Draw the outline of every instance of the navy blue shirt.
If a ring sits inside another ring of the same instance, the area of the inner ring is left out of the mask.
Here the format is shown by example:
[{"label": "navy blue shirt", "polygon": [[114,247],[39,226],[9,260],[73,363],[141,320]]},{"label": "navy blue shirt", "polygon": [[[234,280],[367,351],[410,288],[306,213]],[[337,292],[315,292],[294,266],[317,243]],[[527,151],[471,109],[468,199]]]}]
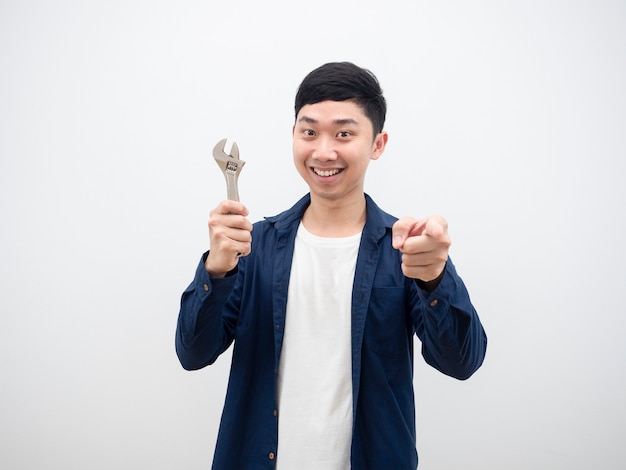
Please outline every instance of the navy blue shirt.
[{"label": "navy blue shirt", "polygon": [[[414,279],[406,278],[401,271],[401,253],[392,247],[392,225],[397,219],[384,212],[366,194],[367,216],[358,253],[352,297],[352,339],[353,431],[351,457],[352,468],[356,470],[414,470],[417,466],[413,380],[413,335],[417,334],[422,346],[422,355],[426,362],[445,374],[463,380],[471,376],[482,364],[486,350],[487,338],[467,291],[452,262],[448,259],[442,279],[433,292],[424,291]],[[240,259],[237,268],[224,279],[209,278],[204,266],[205,254],[198,265],[194,279],[182,296],[176,335],[176,350],[182,366],[190,371],[210,365],[234,342],[231,370],[213,463],[215,470],[272,469],[279,451],[278,434],[279,418],[276,399],[277,375],[285,322],[288,286],[296,232],[302,216],[311,201],[308,194],[289,210],[254,224],[251,254]]]}]

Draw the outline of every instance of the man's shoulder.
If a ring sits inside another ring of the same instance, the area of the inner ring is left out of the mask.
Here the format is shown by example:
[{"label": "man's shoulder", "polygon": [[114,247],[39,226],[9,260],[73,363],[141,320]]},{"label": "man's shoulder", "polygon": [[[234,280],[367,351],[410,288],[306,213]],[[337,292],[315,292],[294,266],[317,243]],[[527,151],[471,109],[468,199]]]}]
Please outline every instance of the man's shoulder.
[{"label": "man's shoulder", "polygon": [[393,225],[398,219],[397,217],[387,212],[380,208],[372,198],[367,194],[365,194],[367,207],[367,212],[368,222],[372,222],[376,225],[384,227],[390,229]]},{"label": "man's shoulder", "polygon": [[306,209],[310,203],[310,194],[306,194],[291,207],[290,208],[272,216],[267,216],[254,224],[256,229],[257,226],[262,229],[275,228],[280,228],[286,226],[291,225],[295,222],[299,222]]}]

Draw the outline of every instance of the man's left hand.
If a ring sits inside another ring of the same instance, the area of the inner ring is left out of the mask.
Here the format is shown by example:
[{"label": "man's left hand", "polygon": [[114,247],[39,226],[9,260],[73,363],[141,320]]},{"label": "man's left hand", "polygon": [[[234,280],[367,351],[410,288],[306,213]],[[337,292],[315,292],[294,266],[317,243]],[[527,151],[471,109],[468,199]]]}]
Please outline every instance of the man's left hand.
[{"label": "man's left hand", "polygon": [[415,219],[411,217],[405,217],[398,220],[392,227],[393,247],[401,251],[402,255],[402,270],[405,276],[427,282],[437,279],[442,273],[445,267],[451,242],[448,233],[448,223],[442,216],[431,216],[424,219]]}]

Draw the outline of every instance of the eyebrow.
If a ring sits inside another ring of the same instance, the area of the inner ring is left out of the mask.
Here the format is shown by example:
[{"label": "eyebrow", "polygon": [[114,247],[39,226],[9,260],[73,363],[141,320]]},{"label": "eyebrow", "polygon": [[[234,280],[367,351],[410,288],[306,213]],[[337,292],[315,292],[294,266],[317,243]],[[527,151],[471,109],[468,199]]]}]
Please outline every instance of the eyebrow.
[{"label": "eyebrow", "polygon": [[[354,125],[358,126],[360,124],[355,119],[349,118],[342,118],[333,120],[333,123],[337,125]],[[318,122],[317,120],[308,116],[304,115],[298,119],[298,122],[303,122],[311,124],[317,124]]]}]

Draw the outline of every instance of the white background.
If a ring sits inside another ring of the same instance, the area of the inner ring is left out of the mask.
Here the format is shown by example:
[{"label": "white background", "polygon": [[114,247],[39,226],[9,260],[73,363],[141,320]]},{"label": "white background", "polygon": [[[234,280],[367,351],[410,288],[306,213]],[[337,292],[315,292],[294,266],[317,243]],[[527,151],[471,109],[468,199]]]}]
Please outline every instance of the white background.
[{"label": "white background", "polygon": [[417,355],[415,376],[420,469],[626,469],[626,310],[624,306],[626,133],[626,5],[621,1],[367,1],[266,2],[240,1],[2,1],[0,5],[0,467],[4,469],[208,469],[228,379],[229,354],[201,372],[183,372],[174,353],[174,334],[180,295],[191,280],[201,253],[208,248],[206,223],[210,209],[226,196],[224,179],[210,153],[218,139],[236,140],[246,163],[240,178],[240,194],[254,221],[287,208],[307,191],[290,161],[294,93],[305,73],[328,61],[349,60],[372,70],[379,77],[388,101],[389,144],[383,157],[370,165],[366,189],[382,207],[398,216],[439,213],[448,218],[453,242],[451,255],[470,291],[490,339],[485,365],[466,383],[434,372]]}]

